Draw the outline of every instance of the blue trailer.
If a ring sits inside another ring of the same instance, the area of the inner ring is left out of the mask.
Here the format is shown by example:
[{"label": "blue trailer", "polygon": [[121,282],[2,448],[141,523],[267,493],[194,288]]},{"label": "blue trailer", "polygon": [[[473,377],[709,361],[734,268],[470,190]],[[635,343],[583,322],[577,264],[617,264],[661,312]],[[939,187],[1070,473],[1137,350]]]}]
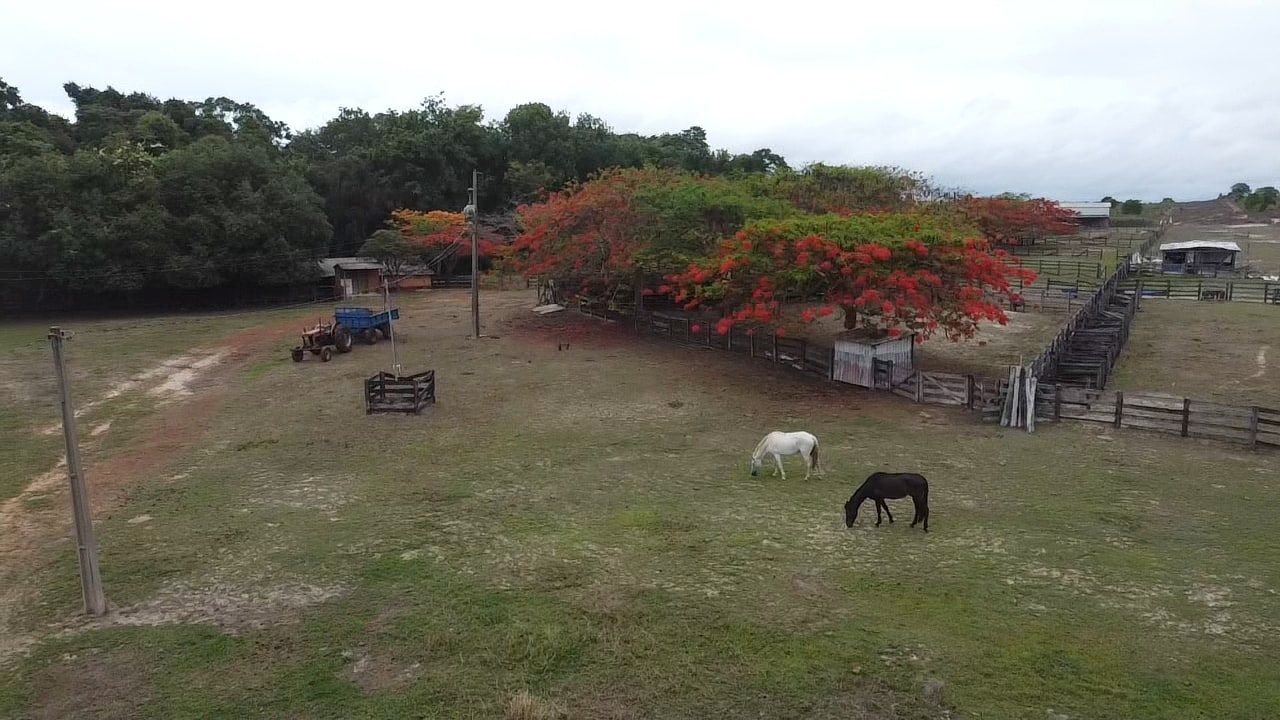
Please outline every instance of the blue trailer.
[{"label": "blue trailer", "polygon": [[337,307],[334,314],[335,324],[346,328],[354,336],[359,337],[369,344],[375,344],[383,337],[389,336],[391,332],[391,321],[399,319],[398,307],[378,312],[369,308],[359,307]]}]

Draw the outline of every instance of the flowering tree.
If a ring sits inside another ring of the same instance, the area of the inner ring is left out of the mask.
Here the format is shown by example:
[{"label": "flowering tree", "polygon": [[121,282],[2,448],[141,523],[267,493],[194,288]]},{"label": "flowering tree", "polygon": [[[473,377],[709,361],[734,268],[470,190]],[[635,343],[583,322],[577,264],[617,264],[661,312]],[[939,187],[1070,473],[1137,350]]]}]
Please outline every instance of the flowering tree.
[{"label": "flowering tree", "polygon": [[1055,202],[1042,199],[1027,199],[1008,197],[967,197],[960,202],[960,210],[989,242],[999,244],[1017,244],[1024,240],[1042,238],[1047,236],[1069,234],[1075,230],[1077,213],[1063,208]]},{"label": "flowering tree", "polygon": [[[435,210],[426,212],[404,209],[392,211],[391,222],[397,229],[401,237],[410,247],[415,248],[418,256],[429,265],[438,267],[447,263],[451,266],[460,257],[469,255],[470,242],[469,223],[462,213]],[[476,239],[480,256],[491,258],[502,255],[505,248],[501,242],[486,232]]]},{"label": "flowering tree", "polygon": [[[700,305],[716,307],[723,313],[716,330],[722,334],[741,321],[768,322],[776,318],[783,299],[820,300],[823,304],[802,314],[806,322],[842,309],[846,328],[867,327],[895,337],[908,329],[925,339],[939,330],[953,341],[973,336],[981,319],[1008,323],[1000,302],[1019,299],[1011,279],[1034,280],[1034,274],[1011,264],[1006,253],[991,250],[985,238],[962,238],[938,218],[908,213],[779,221],[753,225],[722,242],[714,255],[668,277],[670,285],[659,288],[692,310]],[[826,225],[827,233],[812,232],[817,225]]]},{"label": "flowering tree", "polygon": [[523,274],[578,280],[585,293],[605,298],[629,283],[638,297],[643,292],[643,274],[679,268],[714,251],[719,240],[741,228],[748,221],[796,212],[783,201],[754,194],[748,185],[719,178],[702,177],[667,169],[645,168],[606,171],[584,184],[570,186],[564,191],[550,194],[543,202],[519,207],[518,215],[522,233],[512,246],[512,264]]},{"label": "flowering tree", "polygon": [[651,169],[606,171],[585,184],[572,184],[565,191],[551,193],[543,202],[519,206],[517,213],[522,232],[511,248],[514,267],[527,276],[542,275],[556,277],[592,277],[607,286],[616,285],[623,277],[631,277],[636,267],[637,255],[645,249],[645,225],[635,202],[637,192],[673,181],[675,174]]}]

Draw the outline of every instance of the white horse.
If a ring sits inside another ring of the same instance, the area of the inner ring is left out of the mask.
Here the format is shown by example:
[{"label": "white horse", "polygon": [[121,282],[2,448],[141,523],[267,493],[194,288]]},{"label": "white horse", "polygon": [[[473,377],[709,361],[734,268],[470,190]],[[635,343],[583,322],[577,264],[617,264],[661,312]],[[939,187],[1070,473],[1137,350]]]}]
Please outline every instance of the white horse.
[{"label": "white horse", "polygon": [[819,451],[817,438],[806,431],[790,432],[773,431],[766,435],[757,446],[752,455],[751,464],[751,475],[756,476],[761,467],[763,459],[766,455],[772,454],[777,466],[772,476],[777,476],[780,471],[783,479],[787,479],[782,461],[781,456],[800,455],[804,458],[806,465],[805,480],[809,479],[811,470],[822,472],[819,461]]}]

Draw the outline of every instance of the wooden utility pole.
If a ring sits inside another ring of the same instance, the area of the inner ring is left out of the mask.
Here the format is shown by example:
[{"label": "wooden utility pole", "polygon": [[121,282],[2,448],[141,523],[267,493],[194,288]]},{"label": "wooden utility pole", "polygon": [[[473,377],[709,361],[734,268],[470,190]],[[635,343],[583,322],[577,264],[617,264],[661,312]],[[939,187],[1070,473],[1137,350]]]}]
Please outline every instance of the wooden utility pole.
[{"label": "wooden utility pole", "polygon": [[63,348],[64,341],[68,336],[58,327],[51,327],[48,335],[54,355],[56,377],[59,387],[60,401],[73,508],[74,534],[77,546],[80,575],[85,611],[91,615],[102,615],[106,610],[106,601],[100,576],[97,547],[85,478],[79,452],[78,436]]}]

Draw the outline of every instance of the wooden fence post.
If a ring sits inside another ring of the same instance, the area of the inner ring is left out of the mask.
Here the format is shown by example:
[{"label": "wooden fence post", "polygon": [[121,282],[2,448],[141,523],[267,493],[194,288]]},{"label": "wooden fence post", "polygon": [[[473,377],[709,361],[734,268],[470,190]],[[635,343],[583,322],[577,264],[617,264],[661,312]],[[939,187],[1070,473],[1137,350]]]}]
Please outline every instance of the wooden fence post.
[{"label": "wooden fence post", "polygon": [[806,367],[807,341],[802,339],[800,342],[799,370],[803,372]]},{"label": "wooden fence post", "polygon": [[965,376],[966,384],[966,393],[965,406],[967,410],[972,410],[974,406],[974,387],[975,383],[973,374],[969,374]]},{"label": "wooden fence post", "polygon": [[836,380],[836,371],[835,367],[836,361],[836,351],[834,345],[830,350],[828,355],[829,363],[829,380],[834,381]]},{"label": "wooden fence post", "polygon": [[1249,428],[1250,440],[1250,448],[1257,448],[1257,441],[1259,421],[1259,407],[1253,406],[1250,412]]},{"label": "wooden fence post", "polygon": [[748,335],[749,353],[749,357],[754,359],[756,355],[755,346],[755,335],[749,332]]},{"label": "wooden fence post", "polygon": [[1226,296],[1227,301],[1232,301],[1233,297],[1233,283],[1230,281],[1228,281],[1227,286],[1227,298]]},{"label": "wooden fence post", "polygon": [[1062,386],[1060,382],[1055,385],[1054,412],[1054,421],[1058,423],[1061,419],[1062,391]]},{"label": "wooden fence post", "polygon": [[1181,420],[1181,428],[1180,433],[1182,437],[1187,437],[1189,433],[1190,410],[1191,404],[1191,398],[1184,398]]},{"label": "wooden fence post", "polygon": [[916,369],[915,374],[916,378],[915,399],[916,403],[921,403],[923,400],[923,373],[918,369]]},{"label": "wooden fence post", "polygon": [[780,362],[780,359],[778,349],[778,338],[776,330],[775,330],[772,336],[772,354],[774,363]]},{"label": "wooden fence post", "polygon": [[1117,391],[1115,402],[1115,412],[1114,425],[1116,428],[1120,428],[1122,424],[1122,420],[1124,399],[1124,395],[1122,391]]},{"label": "wooden fence post", "polygon": [[691,323],[688,318],[684,318],[685,332],[685,343],[691,342]]}]

